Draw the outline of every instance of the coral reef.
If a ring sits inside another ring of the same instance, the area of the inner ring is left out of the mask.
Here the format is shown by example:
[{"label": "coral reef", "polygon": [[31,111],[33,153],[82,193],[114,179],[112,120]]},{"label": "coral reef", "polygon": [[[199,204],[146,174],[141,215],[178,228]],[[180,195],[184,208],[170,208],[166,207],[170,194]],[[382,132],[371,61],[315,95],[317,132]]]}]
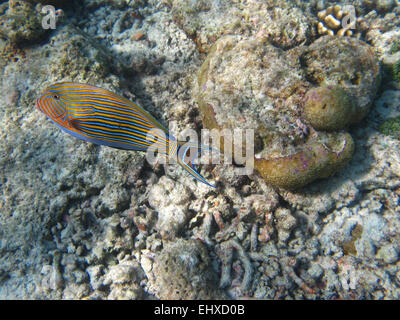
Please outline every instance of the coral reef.
[{"label": "coral reef", "polygon": [[[58,33],[54,35],[53,40],[60,44],[60,48],[55,46],[47,49],[58,57],[50,66],[53,77],[53,81],[64,80],[68,79],[79,82],[84,80],[89,83],[96,83],[112,74],[119,74],[123,75],[127,73],[127,69],[119,59],[112,58],[110,52],[103,46],[99,43],[90,39],[87,34],[71,26],[66,26],[59,29]],[[118,82],[113,84],[116,89],[119,85]],[[118,81],[116,78],[112,81]]]},{"label": "coral reef", "polygon": [[[340,130],[351,124],[358,123],[366,115],[370,108],[379,84],[380,70],[378,61],[371,48],[357,39],[322,37],[309,46],[284,52],[265,42],[265,38],[246,38],[235,36],[228,36],[219,40],[213,47],[198,73],[198,101],[204,125],[210,129],[219,129],[250,128],[255,130],[255,167],[268,182],[275,186],[292,189],[301,187],[316,179],[327,177],[350,161],[354,146],[350,135],[330,134],[309,135],[307,126],[302,123],[308,120],[315,130]],[[228,137],[223,137],[223,143],[236,143]],[[300,76],[303,72],[306,76],[307,81]],[[318,84],[320,88],[309,88]],[[298,107],[304,105],[304,112]],[[301,116],[305,112],[305,121]],[[235,147],[242,148],[242,144]]]},{"label": "coral reef", "polygon": [[390,53],[393,54],[399,51],[400,51],[400,39],[395,39],[392,44],[392,45],[390,49]]},{"label": "coral reef", "polygon": [[352,137],[348,134],[325,135],[324,139],[311,141],[304,145],[301,150],[289,156],[266,159],[255,159],[255,167],[269,184],[288,189],[298,189],[319,178],[327,178],[337,171],[343,168],[350,160],[354,151],[354,145]]},{"label": "coral reef", "polygon": [[[336,1],[272,1],[96,0],[74,1],[74,10],[69,10],[70,1],[56,2],[65,8],[65,17],[55,30],[45,33],[38,29],[16,45],[1,36],[0,130],[0,299],[193,299],[399,299],[400,218],[400,160],[399,139],[395,137],[400,110],[400,90],[386,68],[396,61],[396,42],[400,37],[399,5],[386,0],[378,1],[350,0],[360,18],[356,30],[368,44],[353,37],[317,36],[317,12],[340,3]],[[198,130],[202,127],[255,128],[256,162],[262,161],[265,179],[260,174],[237,175],[237,164],[201,165],[201,172],[219,182],[216,190],[200,184],[173,165],[149,165],[142,154],[95,146],[75,139],[61,132],[35,109],[33,102],[46,85],[61,80],[89,82],[121,94],[150,111],[176,134],[187,128]],[[332,101],[330,86],[351,95],[355,112],[353,116],[338,108],[340,120],[345,112],[351,121],[332,130],[318,129],[306,115],[307,96],[313,92],[328,92],[321,101]],[[22,1],[3,1],[0,5],[4,27],[11,21],[8,6]],[[379,84],[379,61],[385,71],[384,85],[374,101]],[[303,189],[287,190],[308,183]],[[316,179],[331,174],[329,179]]]},{"label": "coral reef", "polygon": [[383,60],[383,65],[387,76],[389,81],[394,81],[400,84],[400,51],[397,52],[391,55],[386,56]]},{"label": "coral reef", "polygon": [[374,9],[381,13],[386,13],[391,10],[397,5],[398,5],[398,1],[394,0],[364,0],[363,3],[366,8],[370,9]]},{"label": "coral reef", "polygon": [[44,5],[52,5],[56,7],[57,8],[63,7],[67,7],[68,4],[71,4],[71,1],[69,0],[27,0],[27,2],[34,4],[40,3]]},{"label": "coral reef", "polygon": [[[137,173],[143,163],[143,156],[136,153],[122,153],[114,150],[100,149],[88,144],[83,144],[63,134],[50,123],[36,113],[32,102],[37,94],[48,83],[63,79],[92,81],[116,91],[121,82],[111,73],[115,61],[107,50],[83,33],[69,26],[60,26],[53,35],[51,43],[46,43],[37,50],[26,51],[14,61],[8,62],[4,69],[1,84],[7,94],[1,99],[7,111],[1,111],[2,124],[0,148],[4,151],[0,159],[2,174],[1,213],[2,239],[7,232],[14,235],[1,244],[2,257],[1,269],[7,276],[9,290],[15,298],[31,297],[80,298],[88,294],[90,287],[80,273],[86,274],[83,264],[107,260],[108,250],[115,245],[114,240],[105,243],[102,231],[115,238],[116,228],[109,229],[105,218],[118,211],[125,210],[130,202],[130,194],[124,189],[128,177]],[[25,282],[30,283],[40,283],[42,276],[51,280],[46,290],[37,290],[35,286],[27,285],[23,291],[17,290],[21,277],[18,270],[26,270]],[[16,247],[25,248],[23,252],[29,252],[26,260],[12,254]],[[74,233],[80,244],[75,246],[71,237]],[[32,214],[32,204],[35,204],[37,214]],[[17,118],[24,117],[23,124],[19,124]],[[19,238],[19,232],[25,233],[25,238]],[[21,223],[26,217],[30,223]],[[41,176],[39,185],[34,181]],[[30,259],[37,262],[26,264]],[[132,237],[132,228],[127,231]],[[98,242],[97,235],[104,240]],[[43,269],[38,265],[51,267]],[[26,226],[16,232],[21,225]],[[66,268],[67,264],[75,267]],[[56,261],[59,254],[62,258]]]},{"label": "coral reef", "polygon": [[149,195],[149,203],[158,213],[158,218],[156,228],[163,238],[168,239],[172,239],[176,237],[189,218],[188,203],[192,193],[184,185],[180,185],[168,177],[164,176],[151,189]]}]

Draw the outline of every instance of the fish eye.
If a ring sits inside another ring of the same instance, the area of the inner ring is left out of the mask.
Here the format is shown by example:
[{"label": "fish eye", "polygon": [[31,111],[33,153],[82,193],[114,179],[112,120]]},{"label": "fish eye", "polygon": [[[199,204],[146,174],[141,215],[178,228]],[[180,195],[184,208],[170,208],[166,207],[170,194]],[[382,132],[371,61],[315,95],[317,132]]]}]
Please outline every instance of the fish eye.
[{"label": "fish eye", "polygon": [[60,98],[58,95],[53,95],[53,98],[57,100]]}]

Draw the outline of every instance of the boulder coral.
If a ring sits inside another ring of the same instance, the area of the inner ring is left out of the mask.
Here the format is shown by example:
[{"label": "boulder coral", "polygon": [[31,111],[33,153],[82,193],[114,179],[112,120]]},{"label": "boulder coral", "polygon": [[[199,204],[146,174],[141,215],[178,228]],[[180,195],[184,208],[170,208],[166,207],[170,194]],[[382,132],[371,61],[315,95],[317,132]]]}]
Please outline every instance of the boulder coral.
[{"label": "boulder coral", "polygon": [[308,143],[299,151],[289,156],[267,159],[255,159],[255,167],[269,184],[287,189],[296,189],[301,187],[318,178],[326,178],[345,166],[350,160],[354,151],[354,143],[350,134],[346,133],[344,134],[334,134],[326,137],[326,143],[320,141],[312,140]]},{"label": "boulder coral", "polygon": [[351,96],[343,89],[339,86],[320,86],[322,87],[313,88],[308,91],[305,101],[304,110],[306,119],[308,120],[315,129],[320,130],[335,131],[343,129],[347,126],[356,115],[356,108]]},{"label": "boulder coral", "polygon": [[326,85],[339,86],[352,96],[354,100],[356,111],[349,124],[355,124],[360,122],[366,115],[369,111],[381,81],[380,64],[377,56],[372,47],[363,41],[349,37],[342,38],[338,37],[324,36],[317,40],[309,46],[304,48],[304,52],[300,54],[300,63],[306,78],[312,86],[322,86]]},{"label": "boulder coral", "polygon": [[[204,126],[210,129],[254,129],[254,166],[267,182],[278,188],[295,189],[302,187],[319,178],[325,178],[342,168],[350,161],[354,150],[354,143],[350,134],[338,131],[360,121],[368,112],[375,95],[379,81],[380,70],[378,60],[373,51],[368,45],[354,38],[342,38],[322,37],[309,46],[298,47],[284,51],[272,45],[263,37],[226,36],[217,41],[199,70],[197,80],[197,99]],[[244,144],[224,135],[221,139],[222,151],[225,143],[229,143],[244,150]]]}]

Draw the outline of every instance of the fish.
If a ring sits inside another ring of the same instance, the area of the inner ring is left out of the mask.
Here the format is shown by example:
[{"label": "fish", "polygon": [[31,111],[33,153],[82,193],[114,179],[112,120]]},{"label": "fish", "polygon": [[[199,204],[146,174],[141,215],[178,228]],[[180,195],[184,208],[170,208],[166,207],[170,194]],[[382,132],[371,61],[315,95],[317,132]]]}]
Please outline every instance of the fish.
[{"label": "fish", "polygon": [[194,163],[198,153],[206,149],[211,150],[210,147],[193,143],[183,142],[178,141],[161,123],[142,107],[119,95],[108,90],[88,84],[72,82],[60,82],[47,87],[35,102],[36,108],[43,113],[60,129],[76,138],[87,142],[119,149],[138,151],[156,151],[167,156],[170,161],[174,157],[184,170],[197,180],[211,187],[216,188],[197,172]]}]

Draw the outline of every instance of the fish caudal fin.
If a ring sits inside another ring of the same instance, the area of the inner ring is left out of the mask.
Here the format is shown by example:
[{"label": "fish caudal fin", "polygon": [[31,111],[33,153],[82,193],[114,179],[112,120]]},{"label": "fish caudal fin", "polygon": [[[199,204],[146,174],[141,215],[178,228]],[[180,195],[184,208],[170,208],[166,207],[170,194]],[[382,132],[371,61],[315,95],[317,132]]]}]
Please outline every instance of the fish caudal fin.
[{"label": "fish caudal fin", "polygon": [[[198,154],[202,150],[216,150],[209,147],[202,145],[198,146],[197,144],[186,143],[180,147],[177,151],[177,159],[179,164],[193,177],[197,180],[213,188],[217,188],[211,184],[203,177],[198,173],[194,165],[195,160]],[[191,155],[193,152],[194,155],[187,156],[189,151]]]}]

